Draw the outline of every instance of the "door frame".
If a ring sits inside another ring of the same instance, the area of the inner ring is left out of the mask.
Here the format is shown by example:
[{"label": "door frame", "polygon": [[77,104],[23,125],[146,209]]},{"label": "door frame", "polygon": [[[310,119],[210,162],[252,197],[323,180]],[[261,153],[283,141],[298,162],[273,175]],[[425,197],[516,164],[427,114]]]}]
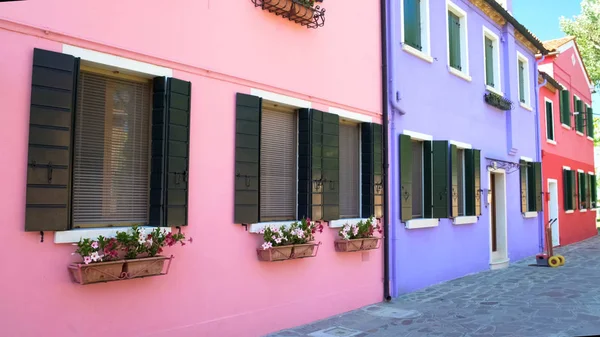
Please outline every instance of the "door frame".
[{"label": "door frame", "polygon": [[[559,232],[560,227],[559,224],[560,220],[559,211],[558,192],[559,194],[558,187],[558,180],[556,179],[548,178],[547,181],[547,189],[549,196],[551,196],[551,191],[550,187],[551,183],[555,185],[556,187],[556,217],[557,219],[553,226],[556,226],[557,229],[556,234],[557,232],[557,237],[556,241],[558,242],[558,245],[554,246],[552,242],[553,247],[556,247],[560,246],[560,230]],[[551,217],[551,208],[550,203],[552,202],[552,198],[550,197],[548,203],[548,221],[550,221]],[[554,237],[554,232],[552,234]]]},{"label": "door frame", "polygon": [[496,205],[488,204],[488,207],[496,207],[496,225],[497,249],[496,253],[492,251],[492,221],[491,210],[488,210],[489,224],[489,251],[490,255],[489,262],[492,269],[502,268],[508,266],[508,229],[507,225],[508,221],[507,206],[507,180],[506,182],[507,175],[504,169],[495,169],[488,168],[488,191],[491,190],[491,180],[492,178],[496,179],[495,184],[496,190],[491,192],[497,194],[495,195]]}]

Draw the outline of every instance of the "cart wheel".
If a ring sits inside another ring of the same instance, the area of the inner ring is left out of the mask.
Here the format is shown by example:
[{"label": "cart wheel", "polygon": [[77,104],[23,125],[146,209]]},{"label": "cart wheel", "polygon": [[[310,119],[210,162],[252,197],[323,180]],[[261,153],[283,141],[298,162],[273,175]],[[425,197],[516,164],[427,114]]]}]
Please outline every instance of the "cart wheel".
[{"label": "cart wheel", "polygon": [[560,266],[560,259],[556,256],[551,256],[548,260],[548,262],[549,266],[554,268]]},{"label": "cart wheel", "polygon": [[560,255],[556,255],[556,256],[559,260],[559,261],[560,264],[558,265],[563,266],[565,264],[565,260],[564,256]]}]

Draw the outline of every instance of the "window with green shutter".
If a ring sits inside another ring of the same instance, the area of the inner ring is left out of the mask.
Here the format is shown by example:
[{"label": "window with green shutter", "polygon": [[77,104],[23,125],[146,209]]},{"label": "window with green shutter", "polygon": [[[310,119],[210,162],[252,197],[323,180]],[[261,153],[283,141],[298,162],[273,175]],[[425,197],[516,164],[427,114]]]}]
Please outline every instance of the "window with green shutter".
[{"label": "window with green shutter", "polygon": [[579,203],[579,209],[584,209],[588,208],[587,203],[588,203],[587,192],[588,187],[587,186],[587,175],[583,172],[578,172],[578,181],[579,183],[578,187],[579,199],[578,197]]},{"label": "window with green shutter", "polygon": [[576,120],[576,131],[582,133],[584,132],[584,115],[585,113],[583,101],[577,98],[575,101],[575,111],[577,111]]},{"label": "window with green shutter", "polygon": [[560,98],[560,111],[561,123],[568,126],[571,126],[571,113],[570,92],[567,90],[561,90],[559,98]]},{"label": "window with green shutter", "polygon": [[586,106],[586,118],[585,123],[587,131],[587,136],[591,138],[594,138],[594,123],[593,108],[589,106]]},{"label": "window with green shutter", "polygon": [[423,50],[422,41],[422,21],[421,0],[403,0],[404,37],[404,43],[412,47],[421,51]]},{"label": "window with green shutter", "polygon": [[520,163],[520,174],[521,196],[521,209],[522,213],[531,212],[538,212],[542,211],[542,187],[541,162],[529,162],[521,160]]},{"label": "window with green shutter", "polygon": [[485,50],[485,65],[486,85],[493,87],[495,87],[494,68],[494,44],[493,40],[486,36],[484,40]]},{"label": "window with green shutter", "polygon": [[448,30],[449,58],[449,66],[462,72],[463,68],[461,57],[461,28],[460,17],[453,12],[448,10]]},{"label": "window with green shutter", "polygon": [[525,75],[524,77],[525,67],[523,60],[519,60],[518,63],[518,73],[519,93],[519,100],[522,104],[526,102],[525,93]]},{"label": "window with green shutter", "polygon": [[546,111],[546,132],[547,140],[555,140],[554,133],[554,129],[553,108],[553,103],[550,101],[546,101],[545,107]]},{"label": "window with green shutter", "polygon": [[592,208],[596,208],[597,206],[597,194],[596,177],[593,173],[589,175],[590,181],[590,196],[591,200],[590,201],[590,207]]},{"label": "window with green shutter", "polygon": [[575,210],[575,203],[577,194],[576,190],[576,186],[575,171],[568,169],[563,169],[563,197],[564,201],[563,206],[565,210]]}]

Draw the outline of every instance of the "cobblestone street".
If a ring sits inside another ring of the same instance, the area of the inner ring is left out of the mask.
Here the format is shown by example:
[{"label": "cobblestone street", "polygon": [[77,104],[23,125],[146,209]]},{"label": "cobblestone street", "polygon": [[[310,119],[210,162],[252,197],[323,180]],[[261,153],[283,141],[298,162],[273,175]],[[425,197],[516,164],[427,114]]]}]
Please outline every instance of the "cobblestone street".
[{"label": "cobblestone street", "polygon": [[533,257],[512,264],[509,268],[496,271],[488,271],[429,287],[423,290],[402,296],[389,303],[383,303],[367,307],[306,325],[268,335],[272,337],[293,337],[298,336],[329,337],[440,336],[448,337],[471,336],[507,336],[530,337],[571,336],[600,334],[600,237],[596,236],[581,243],[554,250],[566,257],[566,264],[556,269],[530,266],[534,261]]}]

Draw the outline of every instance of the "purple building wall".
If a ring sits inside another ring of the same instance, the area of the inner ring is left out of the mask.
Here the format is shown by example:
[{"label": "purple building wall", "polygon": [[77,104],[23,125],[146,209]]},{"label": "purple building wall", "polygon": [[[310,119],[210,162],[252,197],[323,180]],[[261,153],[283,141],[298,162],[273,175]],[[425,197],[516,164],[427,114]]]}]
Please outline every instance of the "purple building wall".
[{"label": "purple building wall", "polygon": [[[469,1],[455,0],[452,2],[467,13],[468,56],[470,81],[452,74],[447,66],[447,1],[429,0],[430,62],[407,51],[402,46],[401,1],[388,1],[388,25],[390,72],[390,142],[389,146],[390,166],[390,226],[391,246],[390,250],[392,293],[395,296],[434,284],[492,268],[490,210],[486,202],[489,183],[487,166],[492,162],[490,158],[516,163],[524,156],[539,162],[539,138],[537,134],[537,65],[533,54],[514,38],[514,28],[508,23],[500,27]],[[413,132],[431,136],[433,140],[446,140],[470,144],[472,148],[481,150],[481,214],[473,224],[455,225],[451,219],[441,219],[436,227],[413,229],[406,229],[406,222],[401,221],[400,179],[399,136]],[[519,170],[506,174],[506,239],[507,257],[512,262],[536,254],[540,248],[541,212],[526,218],[521,211]],[[501,90],[514,104],[513,110],[503,111],[486,104],[482,96],[487,92],[485,80],[483,26],[500,37]],[[530,111],[519,104],[518,88],[517,50],[528,58]],[[500,268],[507,263],[496,263]]]}]

